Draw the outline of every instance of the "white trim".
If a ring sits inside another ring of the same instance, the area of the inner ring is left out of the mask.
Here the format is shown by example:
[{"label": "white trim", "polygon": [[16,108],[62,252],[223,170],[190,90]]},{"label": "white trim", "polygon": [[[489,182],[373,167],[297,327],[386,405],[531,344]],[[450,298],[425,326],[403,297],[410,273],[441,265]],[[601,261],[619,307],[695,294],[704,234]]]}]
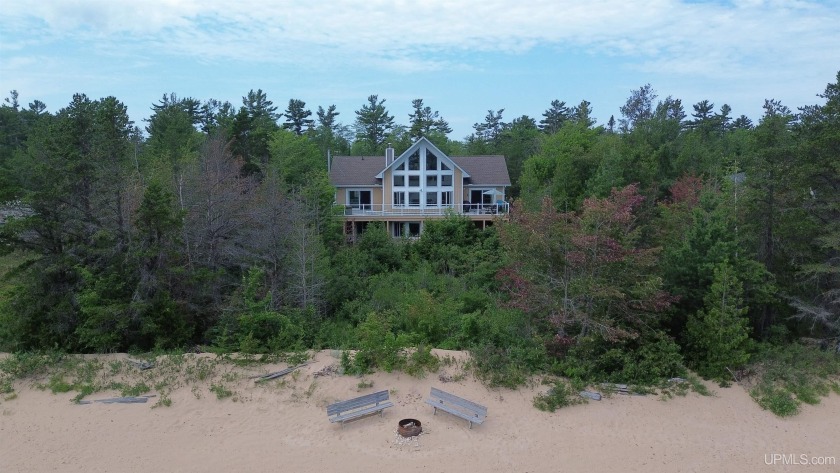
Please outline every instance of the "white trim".
[{"label": "white trim", "polygon": [[[406,158],[422,147],[429,149],[440,159],[444,159],[450,163],[453,167],[461,170],[463,178],[470,178],[469,174],[446,154],[444,153],[425,137],[421,137],[404,152],[375,176],[378,179],[383,179],[386,171],[391,168],[406,160]],[[424,172],[424,169],[419,170]]]}]

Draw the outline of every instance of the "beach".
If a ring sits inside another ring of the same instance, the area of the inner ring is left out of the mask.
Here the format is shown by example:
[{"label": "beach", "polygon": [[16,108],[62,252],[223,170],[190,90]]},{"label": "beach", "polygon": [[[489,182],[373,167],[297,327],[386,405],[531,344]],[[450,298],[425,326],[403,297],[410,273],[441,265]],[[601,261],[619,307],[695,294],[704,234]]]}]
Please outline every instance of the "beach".
[{"label": "beach", "polygon": [[[208,388],[184,386],[170,393],[171,406],[155,406],[155,396],[144,404],[73,403],[74,392],[55,394],[20,381],[15,384],[17,397],[0,402],[0,470],[4,472],[85,472],[420,471],[558,472],[562,471],[683,472],[840,471],[836,465],[802,465],[802,460],[828,456],[840,459],[840,397],[833,393],[815,406],[804,405],[799,415],[784,419],[761,409],[741,386],[724,388],[708,383],[715,396],[701,396],[693,392],[665,400],[659,395],[634,396],[616,395],[548,413],[533,408],[533,397],[549,388],[538,383],[518,390],[489,388],[461,371],[465,354],[457,352],[436,352],[457,361],[419,379],[403,373],[376,373],[359,378],[331,372],[340,363],[332,351],[321,351],[295,373],[260,384],[244,375],[232,381],[232,394],[219,400]],[[381,413],[341,425],[328,422],[327,404],[387,389],[394,406]],[[472,427],[456,416],[434,411],[425,401],[432,386],[488,407],[487,421]],[[424,433],[406,440],[395,433],[399,419],[420,419]],[[800,465],[783,465],[773,454],[794,455]],[[84,398],[93,401],[120,395],[103,390]],[[285,363],[259,368],[264,371],[286,368]]]}]

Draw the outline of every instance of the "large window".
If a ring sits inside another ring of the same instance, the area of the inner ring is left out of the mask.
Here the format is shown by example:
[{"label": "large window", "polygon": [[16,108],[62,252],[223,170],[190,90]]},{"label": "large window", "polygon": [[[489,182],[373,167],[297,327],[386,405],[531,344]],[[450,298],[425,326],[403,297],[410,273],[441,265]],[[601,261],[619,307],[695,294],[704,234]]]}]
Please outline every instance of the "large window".
[{"label": "large window", "polygon": [[426,155],[426,170],[437,170],[438,168],[438,160],[436,156],[427,150]]},{"label": "large window", "polygon": [[473,189],[470,193],[470,200],[473,206],[479,205],[484,206],[488,206],[494,204],[494,199],[495,193],[493,189]]},{"label": "large window", "polygon": [[349,206],[355,209],[361,209],[370,210],[372,202],[371,197],[371,190],[348,190],[347,201]]},{"label": "large window", "polygon": [[453,188],[454,180],[452,168],[445,163],[443,158],[433,153],[428,149],[421,148],[411,154],[401,163],[394,168],[392,181],[394,195],[393,206],[430,207],[451,206],[453,202]]},{"label": "large window", "polygon": [[421,229],[421,222],[394,222],[393,227],[393,237],[400,237],[404,236],[409,237],[419,237]]},{"label": "large window", "polygon": [[420,234],[421,227],[421,223],[419,222],[408,222],[407,226],[408,230],[408,236],[411,237],[418,237]]},{"label": "large window", "polygon": [[419,150],[413,153],[408,159],[408,170],[413,170],[415,171],[420,170],[420,159]]}]

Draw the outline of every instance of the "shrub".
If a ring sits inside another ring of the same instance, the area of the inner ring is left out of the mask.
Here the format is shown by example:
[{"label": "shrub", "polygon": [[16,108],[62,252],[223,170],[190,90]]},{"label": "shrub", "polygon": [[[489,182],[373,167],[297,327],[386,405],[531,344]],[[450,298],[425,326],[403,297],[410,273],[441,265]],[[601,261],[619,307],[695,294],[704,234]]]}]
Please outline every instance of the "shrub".
[{"label": "shrub", "polygon": [[553,412],[560,408],[583,403],[587,401],[580,397],[573,387],[563,380],[558,380],[553,383],[553,387],[546,393],[535,397],[533,403],[536,408],[542,411]]}]

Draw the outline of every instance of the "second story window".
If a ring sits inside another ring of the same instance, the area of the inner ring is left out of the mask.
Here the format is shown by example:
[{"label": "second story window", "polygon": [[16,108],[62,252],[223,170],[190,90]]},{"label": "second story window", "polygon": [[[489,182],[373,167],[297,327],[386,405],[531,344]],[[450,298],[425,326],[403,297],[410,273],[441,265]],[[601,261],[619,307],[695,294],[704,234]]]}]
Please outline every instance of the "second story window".
[{"label": "second story window", "polygon": [[419,171],[420,169],[420,158],[419,151],[415,151],[408,159],[408,170]]}]

